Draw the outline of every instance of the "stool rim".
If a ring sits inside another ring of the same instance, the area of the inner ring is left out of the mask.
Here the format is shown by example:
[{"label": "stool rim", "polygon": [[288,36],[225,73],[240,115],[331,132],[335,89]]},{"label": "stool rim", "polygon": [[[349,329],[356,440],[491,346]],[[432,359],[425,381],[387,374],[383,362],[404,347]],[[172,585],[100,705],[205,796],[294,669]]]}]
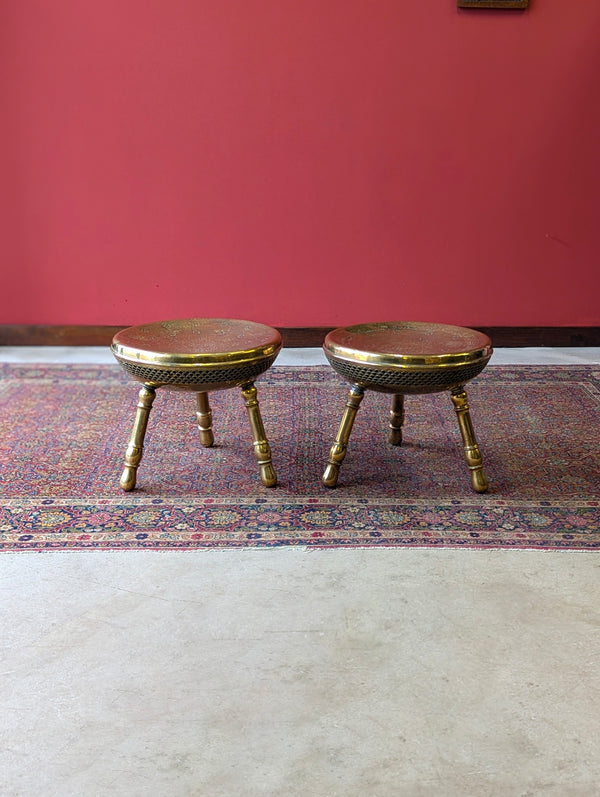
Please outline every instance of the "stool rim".
[{"label": "stool rim", "polygon": [[[251,363],[276,356],[282,346],[281,334],[275,329],[261,323],[236,319],[195,318],[161,321],[127,327],[115,335],[110,348],[116,359],[126,362],[179,369],[208,369],[217,366],[225,367]],[[224,342],[229,338],[235,345],[220,352],[213,336],[208,351],[176,351],[177,333],[192,334],[197,331],[200,344],[202,332],[210,334],[220,325],[223,329]],[[248,345],[244,345],[244,335],[248,336]],[[166,350],[171,340],[173,350]]]},{"label": "stool rim", "polygon": [[[489,360],[493,352],[492,342],[487,335],[471,328],[445,324],[418,322],[390,321],[361,324],[337,328],[328,333],[323,344],[324,353],[330,361],[341,360],[355,364],[359,363],[377,368],[388,368],[426,371],[430,369],[450,368]],[[401,353],[393,350],[393,336],[397,333],[413,333],[414,335],[428,333],[433,341],[441,341],[436,354],[436,345],[431,346],[431,351]],[[455,351],[444,351],[443,338],[452,335],[458,340],[471,338],[473,344],[469,349],[458,345]],[[368,346],[369,337],[379,335],[379,340],[385,339],[385,332],[390,333],[387,345]]]}]

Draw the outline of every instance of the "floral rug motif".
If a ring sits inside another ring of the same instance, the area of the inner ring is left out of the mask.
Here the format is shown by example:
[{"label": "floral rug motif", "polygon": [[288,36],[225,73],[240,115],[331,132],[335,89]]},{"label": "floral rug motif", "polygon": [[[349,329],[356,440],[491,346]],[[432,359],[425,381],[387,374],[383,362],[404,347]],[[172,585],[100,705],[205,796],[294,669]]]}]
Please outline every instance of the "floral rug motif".
[{"label": "floral rug motif", "polygon": [[336,490],[322,487],[321,474],[345,404],[347,385],[327,367],[274,367],[257,382],[258,396],[280,483],[273,490],[260,483],[244,403],[238,389],[211,393],[216,446],[205,450],[197,437],[194,394],[159,390],[150,418],[136,491],[124,494],[118,484],[136,407],[138,387],[117,365],[0,365],[0,551],[112,549],[187,549],[287,545],[321,547],[358,546],[576,549],[600,549],[600,366],[490,366],[467,387],[472,416],[491,489],[485,496],[472,492],[455,415],[448,393],[407,397],[404,445],[395,448],[386,443],[391,397],[368,391],[359,411]]}]

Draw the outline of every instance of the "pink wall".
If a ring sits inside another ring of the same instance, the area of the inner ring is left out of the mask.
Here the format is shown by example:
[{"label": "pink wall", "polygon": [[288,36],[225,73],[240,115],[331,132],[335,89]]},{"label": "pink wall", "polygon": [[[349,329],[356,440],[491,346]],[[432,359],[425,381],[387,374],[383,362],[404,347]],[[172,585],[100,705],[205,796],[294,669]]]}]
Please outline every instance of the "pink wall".
[{"label": "pink wall", "polygon": [[0,67],[3,115],[0,133],[2,291],[0,295],[0,324],[123,324],[180,316],[239,316],[283,326],[331,325],[366,320],[408,318],[476,325],[600,325],[600,3],[596,0],[533,0],[528,12],[458,11],[454,0],[7,0],[0,6]]}]

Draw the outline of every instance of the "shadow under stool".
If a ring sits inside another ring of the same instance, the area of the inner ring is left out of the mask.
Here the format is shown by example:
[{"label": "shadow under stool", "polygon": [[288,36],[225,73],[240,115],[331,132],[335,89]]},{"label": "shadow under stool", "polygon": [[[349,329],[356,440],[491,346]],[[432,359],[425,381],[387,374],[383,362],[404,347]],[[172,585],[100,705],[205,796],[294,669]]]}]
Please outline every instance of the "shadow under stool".
[{"label": "shadow under stool", "polygon": [[282,346],[280,333],[271,327],[253,322],[231,319],[207,319],[199,318],[167,321],[129,327],[114,335],[111,350],[117,360],[130,376],[141,383],[134,426],[125,457],[125,465],[120,481],[123,490],[130,491],[135,487],[137,470],[142,459],[144,438],[151,409],[159,388],[181,391],[191,391],[197,394],[197,419],[201,444],[208,448],[214,444],[209,392],[240,387],[248,415],[262,483],[268,487],[276,486],[277,480],[259,407],[254,380],[273,364]]},{"label": "shadow under stool", "polygon": [[484,370],[493,352],[491,341],[484,333],[458,326],[418,322],[390,322],[357,325],[335,329],[326,336],[323,346],[324,352],[332,368],[351,384],[345,408],[335,441],[331,448],[323,479],[327,487],[336,487],[340,467],[345,457],[350,436],[357,412],[367,389],[392,394],[388,441],[393,445],[401,445],[404,416],[404,395],[409,394],[426,394],[449,390],[461,433],[465,460],[469,470],[473,488],[478,492],[485,492],[488,488],[480,450],[474,432],[464,385]]}]

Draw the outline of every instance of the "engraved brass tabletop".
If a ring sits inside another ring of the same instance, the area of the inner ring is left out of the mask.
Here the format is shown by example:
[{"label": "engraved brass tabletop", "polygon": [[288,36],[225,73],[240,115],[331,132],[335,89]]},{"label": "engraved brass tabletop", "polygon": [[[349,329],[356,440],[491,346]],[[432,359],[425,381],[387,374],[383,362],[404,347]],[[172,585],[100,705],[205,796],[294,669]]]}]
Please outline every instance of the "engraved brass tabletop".
[{"label": "engraved brass tabletop", "polygon": [[207,447],[213,445],[212,414],[208,397],[210,391],[239,387],[247,410],[262,481],[265,486],[274,486],[277,480],[271,459],[271,453],[260,412],[254,380],[272,365],[281,349],[282,341],[278,331],[266,325],[243,320],[198,318],[166,321],[130,327],[117,333],[113,339],[111,350],[122,367],[141,384],[134,426],[125,458],[125,466],[120,483],[124,490],[132,490],[136,483],[136,473],[142,457],[144,440],[150,411],[158,388],[197,392],[197,418],[201,443]]},{"label": "engraved brass tabletop", "polygon": [[401,443],[404,418],[404,395],[433,393],[450,390],[463,441],[463,448],[473,487],[477,492],[486,492],[488,485],[471,419],[464,385],[484,369],[493,352],[491,341],[485,334],[471,329],[452,325],[417,322],[382,322],[338,328],[327,334],[323,346],[324,352],[333,369],[352,384],[336,439],[332,447],[323,479],[326,486],[336,487],[340,467],[344,459],[356,414],[367,389],[393,394],[389,428],[389,440],[394,446]]}]

